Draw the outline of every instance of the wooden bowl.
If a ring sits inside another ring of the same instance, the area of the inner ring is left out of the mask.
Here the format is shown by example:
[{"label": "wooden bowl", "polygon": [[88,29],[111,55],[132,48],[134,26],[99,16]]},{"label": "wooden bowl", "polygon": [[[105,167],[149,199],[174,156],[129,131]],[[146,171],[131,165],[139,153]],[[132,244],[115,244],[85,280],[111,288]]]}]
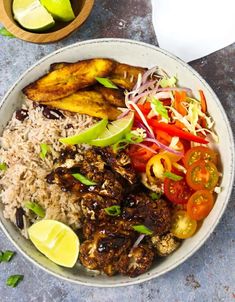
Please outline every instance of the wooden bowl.
[{"label": "wooden bowl", "polygon": [[56,21],[56,25],[48,31],[44,33],[36,33],[30,32],[20,26],[14,19],[12,11],[12,1],[6,0],[0,0],[0,21],[6,28],[10,32],[16,37],[29,42],[41,44],[46,43],[50,43],[58,41],[66,37],[80,27],[88,17],[91,11],[94,4],[94,0],[71,0],[71,4],[73,8],[76,17],[73,21],[69,22],[60,22]]}]

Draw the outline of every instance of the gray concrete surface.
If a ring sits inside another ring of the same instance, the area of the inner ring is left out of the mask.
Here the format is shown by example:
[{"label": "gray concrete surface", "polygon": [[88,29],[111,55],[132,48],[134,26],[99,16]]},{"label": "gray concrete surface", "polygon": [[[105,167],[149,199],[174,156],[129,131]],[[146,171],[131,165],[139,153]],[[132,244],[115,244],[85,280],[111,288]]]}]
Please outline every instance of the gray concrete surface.
[{"label": "gray concrete surface", "polygon": [[[0,302],[75,302],[117,302],[121,301],[150,302],[164,301],[177,302],[229,302],[235,301],[235,190],[233,190],[229,205],[219,225],[203,247],[193,256],[183,264],[174,270],[161,277],[139,285],[114,289],[103,289],[74,285],[60,280],[45,273],[28,262],[19,252],[11,263],[0,263]],[[110,37],[118,37],[134,39],[157,45],[157,41],[151,23],[151,5],[150,0],[98,0],[89,19],[82,28],[64,41],[50,45],[37,45],[29,44],[19,40],[0,37],[0,97],[1,99],[9,87],[20,75],[24,71],[40,58],[57,49],[75,42],[93,38]],[[235,50],[235,45],[232,45],[211,55],[191,63],[194,68],[208,81],[219,97],[227,113],[235,133]],[[10,274],[24,274],[24,281],[16,288],[10,288],[5,285],[5,281]],[[0,230],[0,250],[16,250]]]}]

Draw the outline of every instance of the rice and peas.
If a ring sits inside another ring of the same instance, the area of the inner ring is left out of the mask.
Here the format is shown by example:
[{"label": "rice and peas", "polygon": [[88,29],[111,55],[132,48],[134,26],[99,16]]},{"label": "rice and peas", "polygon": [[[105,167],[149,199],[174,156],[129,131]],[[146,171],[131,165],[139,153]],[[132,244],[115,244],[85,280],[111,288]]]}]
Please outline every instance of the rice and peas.
[{"label": "rice and peas", "polygon": [[[6,171],[0,171],[0,186],[1,190],[0,197],[1,201],[4,205],[4,209],[3,213],[5,218],[9,219],[16,225],[16,212],[18,208],[23,208],[25,212],[23,216],[24,222],[24,227],[21,233],[27,238],[27,227],[34,222],[37,216],[27,209],[25,209],[25,203],[30,201],[39,204],[45,211],[45,219],[51,219],[58,220],[70,226],[74,229],[81,227],[81,221],[82,213],[75,193],[69,192],[63,192],[57,184],[48,185],[46,177],[52,170],[54,163],[60,152],[65,147],[57,139],[76,134],[93,123],[93,118],[89,116],[67,112],[63,112],[64,118],[54,119],[48,119],[42,114],[43,108],[39,106],[35,107],[32,101],[26,100],[21,108],[27,111],[27,117],[22,121],[18,120],[15,113],[9,122],[0,138],[0,162],[7,165]],[[45,158],[40,158],[41,144],[46,144],[49,150]]]}]

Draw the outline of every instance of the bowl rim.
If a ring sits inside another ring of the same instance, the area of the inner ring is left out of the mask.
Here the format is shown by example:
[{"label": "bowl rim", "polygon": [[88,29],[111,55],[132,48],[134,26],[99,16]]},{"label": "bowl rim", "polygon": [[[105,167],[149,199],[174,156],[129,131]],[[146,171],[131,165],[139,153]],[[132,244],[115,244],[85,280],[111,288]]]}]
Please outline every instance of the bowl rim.
[{"label": "bowl rim", "polygon": [[16,37],[22,40],[33,43],[38,43],[42,44],[51,43],[58,41],[66,37],[79,28],[86,20],[90,14],[92,9],[94,5],[95,0],[84,0],[84,4],[81,10],[74,20],[67,25],[60,29],[49,33],[36,33],[28,31],[22,28],[13,22],[6,12],[3,0],[0,0],[0,21],[6,28],[11,33]]},{"label": "bowl rim", "polygon": [[[232,152],[231,156],[232,160],[231,166],[235,168],[235,147],[232,129],[225,111],[216,94],[207,82],[203,79],[201,75],[188,64],[176,56],[156,46],[150,44],[129,39],[113,38],[104,38],[100,39],[93,39],[75,43],[57,50],[45,56],[36,62],[23,73],[8,90],[0,102],[0,110],[8,98],[14,88],[22,81],[24,77],[36,67],[45,61],[68,49],[76,48],[85,45],[101,43],[124,43],[133,44],[150,48],[167,56],[175,60],[179,64],[188,69],[191,73],[197,77],[200,81],[208,90],[219,107],[224,119],[227,129]],[[7,237],[20,252],[22,254],[32,263],[46,272],[60,279],[76,284],[97,287],[104,287],[102,288],[128,286],[145,282],[158,277],[174,269],[192,256],[195,252],[199,250],[212,233],[218,224],[227,206],[232,192],[235,172],[235,169],[232,169],[230,180],[222,208],[215,219],[213,224],[208,229],[208,231],[202,239],[196,244],[194,248],[185,255],[178,259],[174,264],[170,265],[163,271],[153,275],[145,273],[147,274],[140,279],[130,279],[130,283],[126,281],[121,283],[96,284],[89,281],[85,282],[73,279],[54,272],[44,266],[33,258],[19,247],[16,240],[13,239],[10,235],[0,219],[0,226]]]}]

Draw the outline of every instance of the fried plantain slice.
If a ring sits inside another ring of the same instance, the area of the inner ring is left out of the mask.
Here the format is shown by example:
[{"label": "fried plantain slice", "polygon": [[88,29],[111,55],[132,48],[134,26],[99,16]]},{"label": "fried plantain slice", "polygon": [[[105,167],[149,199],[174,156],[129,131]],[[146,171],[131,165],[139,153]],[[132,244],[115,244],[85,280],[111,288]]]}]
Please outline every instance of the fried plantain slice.
[{"label": "fried plantain slice", "polygon": [[126,107],[125,102],[125,98],[123,90],[119,89],[115,89],[107,88],[101,85],[98,84],[94,86],[94,90],[100,93],[107,102],[114,106],[119,107]]},{"label": "fried plantain slice", "polygon": [[[113,71],[109,77],[116,85],[124,89],[131,90],[132,90],[138,78],[139,73],[143,74],[146,70],[147,72],[147,68],[145,68],[129,65],[127,64],[117,63],[116,66]],[[51,70],[56,70],[61,68],[64,66],[71,64],[72,63],[60,62],[62,63],[57,63],[51,64],[50,69]]]},{"label": "fried plantain slice", "polygon": [[53,71],[42,77],[36,81],[30,84],[23,89],[24,94],[30,99],[34,101],[41,102],[45,102],[57,100],[65,97],[72,94],[78,90],[87,87],[96,83],[95,77],[107,77],[112,71],[115,67],[116,63],[112,60],[108,59],[91,59],[89,60],[85,60],[75,63],[69,64]]},{"label": "fried plantain slice", "polygon": [[41,103],[54,108],[59,109],[75,112],[82,114],[86,114],[94,117],[101,118],[107,118],[110,120],[114,120],[122,113],[117,108],[107,103],[101,94],[97,92],[93,91],[80,91],[61,99],[47,102],[41,102]]},{"label": "fried plantain slice", "polygon": [[50,70],[50,72],[53,71],[60,69],[63,67],[68,66],[74,63],[66,62],[59,62],[57,63],[52,63],[50,66],[49,72]]},{"label": "fried plantain slice", "polygon": [[145,68],[132,66],[130,65],[119,63],[117,63],[115,68],[112,73],[110,77],[111,81],[121,88],[129,90],[129,91],[132,90],[137,81],[139,72],[141,74],[143,74],[147,69]]}]

